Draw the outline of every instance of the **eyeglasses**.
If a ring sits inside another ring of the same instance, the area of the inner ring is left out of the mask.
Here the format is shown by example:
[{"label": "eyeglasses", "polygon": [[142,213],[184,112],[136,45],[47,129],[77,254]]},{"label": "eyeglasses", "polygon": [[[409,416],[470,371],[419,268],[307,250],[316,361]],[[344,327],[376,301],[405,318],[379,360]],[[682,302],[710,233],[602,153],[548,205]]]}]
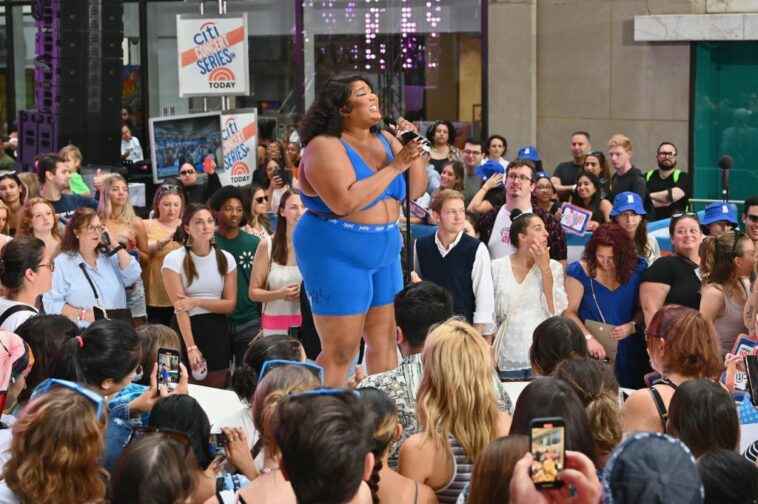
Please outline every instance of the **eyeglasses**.
[{"label": "eyeglasses", "polygon": [[97,406],[96,413],[97,419],[101,420],[105,398],[93,390],[86,388],[74,382],[60,379],[49,379],[37,388],[35,396],[46,393],[55,385],[63,387],[77,392],[93,402]]},{"label": "eyeglasses", "polygon": [[674,152],[658,152],[657,155],[662,158],[669,158],[676,157],[678,153]]},{"label": "eyeglasses", "polygon": [[261,197],[256,197],[255,200],[256,203],[261,204],[268,201],[268,196],[259,196]]},{"label": "eyeglasses", "polygon": [[517,180],[523,183],[531,183],[532,179],[531,178],[524,175],[520,175],[510,174],[506,176],[506,180],[513,182],[517,181]]},{"label": "eyeglasses", "polygon": [[463,154],[470,155],[482,155],[483,153],[484,152],[478,151],[466,150],[462,150]]},{"label": "eyeglasses", "polygon": [[191,449],[191,442],[189,436],[185,433],[173,430],[144,426],[140,426],[138,427],[134,427],[127,441],[127,445],[146,436],[155,435],[162,435],[176,442],[183,447],[186,456],[188,455]]},{"label": "eyeglasses", "polygon": [[196,173],[196,170],[194,169],[188,169],[179,172],[179,175],[184,176],[191,175]]},{"label": "eyeglasses", "polygon": [[105,229],[103,225],[89,225],[81,228],[83,230],[88,232],[89,233],[100,233]]},{"label": "eyeglasses", "polygon": [[751,214],[747,214],[746,216],[748,220],[749,220],[753,223],[758,223],[758,215]]},{"label": "eyeglasses", "polygon": [[38,269],[42,267],[46,267],[49,268],[51,273],[54,272],[55,268],[55,263],[51,261],[52,262],[36,265],[38,266],[34,269]]},{"label": "eyeglasses", "polygon": [[261,369],[259,381],[263,379],[268,372],[279,367],[292,365],[293,366],[298,366],[303,367],[314,373],[314,374],[319,380],[322,387],[324,383],[324,372],[323,368],[317,365],[307,362],[294,361],[281,359],[273,359],[265,361]]}]

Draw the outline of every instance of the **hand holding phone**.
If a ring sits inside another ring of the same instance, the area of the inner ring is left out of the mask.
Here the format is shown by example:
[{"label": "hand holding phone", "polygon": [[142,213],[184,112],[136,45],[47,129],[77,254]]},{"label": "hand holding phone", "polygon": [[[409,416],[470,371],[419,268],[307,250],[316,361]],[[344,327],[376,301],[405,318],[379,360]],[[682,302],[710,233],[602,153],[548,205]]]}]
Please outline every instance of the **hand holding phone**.
[{"label": "hand holding phone", "polygon": [[557,478],[558,472],[565,468],[565,422],[562,418],[554,417],[547,418],[536,418],[531,421],[529,430],[530,436],[530,448],[533,458],[530,474],[537,489],[553,489],[563,487],[563,482]]},{"label": "hand holding phone", "polygon": [[750,393],[750,400],[754,407],[758,408],[758,356],[750,354],[745,356],[745,366],[748,382],[748,386]]}]

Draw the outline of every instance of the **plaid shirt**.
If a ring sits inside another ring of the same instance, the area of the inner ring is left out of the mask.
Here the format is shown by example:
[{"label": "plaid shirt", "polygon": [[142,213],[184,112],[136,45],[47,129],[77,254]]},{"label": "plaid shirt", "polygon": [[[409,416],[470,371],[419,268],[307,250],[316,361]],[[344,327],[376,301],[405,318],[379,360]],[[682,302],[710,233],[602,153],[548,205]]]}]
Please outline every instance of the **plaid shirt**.
[{"label": "plaid shirt", "polygon": [[[567,259],[567,244],[565,235],[558,219],[553,215],[542,209],[534,207],[532,212],[541,218],[545,224],[546,230],[548,233],[548,244],[550,248],[549,252],[550,258],[559,261],[563,261]],[[479,222],[480,240],[484,243],[488,245],[495,221],[500,210],[504,208],[504,204],[481,215]]]},{"label": "plaid shirt", "polygon": [[[419,431],[418,421],[416,415],[416,392],[421,382],[423,374],[422,353],[416,353],[406,357],[396,369],[368,376],[358,384],[358,388],[374,387],[386,393],[394,402],[398,412],[399,422],[403,428],[402,436],[391,446],[389,456],[389,466],[396,470],[398,466],[400,448],[404,441]],[[512,412],[512,403],[510,398],[493,370],[493,377],[498,395],[498,406],[501,411]]]}]

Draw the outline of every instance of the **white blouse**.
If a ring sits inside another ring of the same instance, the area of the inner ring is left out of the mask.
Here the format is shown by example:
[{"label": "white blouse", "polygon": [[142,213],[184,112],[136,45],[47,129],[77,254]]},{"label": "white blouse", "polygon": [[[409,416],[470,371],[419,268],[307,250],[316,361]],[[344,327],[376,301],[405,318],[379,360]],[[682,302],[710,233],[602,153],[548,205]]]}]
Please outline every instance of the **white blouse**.
[{"label": "white blouse", "polygon": [[514,278],[510,255],[492,261],[492,272],[494,285],[495,307],[495,323],[498,328],[504,323],[509,311],[513,310],[514,314],[508,325],[497,356],[498,368],[502,371],[512,371],[530,368],[529,353],[533,338],[534,329],[547,318],[562,313],[568,305],[568,300],[564,285],[564,273],[562,265],[554,260],[550,260],[550,267],[553,278],[553,301],[555,310],[550,312],[542,287],[542,275],[538,266],[534,265],[521,284]]}]

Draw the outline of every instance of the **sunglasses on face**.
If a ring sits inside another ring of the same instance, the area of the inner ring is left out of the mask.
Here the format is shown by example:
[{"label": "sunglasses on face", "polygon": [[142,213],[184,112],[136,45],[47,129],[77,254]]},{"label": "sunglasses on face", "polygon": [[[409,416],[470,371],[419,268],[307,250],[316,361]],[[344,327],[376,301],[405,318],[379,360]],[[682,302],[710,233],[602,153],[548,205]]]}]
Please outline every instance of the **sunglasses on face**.
[{"label": "sunglasses on face", "polygon": [[196,173],[196,170],[194,169],[188,169],[186,170],[181,171],[178,173],[182,176],[186,176],[191,175]]},{"label": "sunglasses on face", "polygon": [[758,215],[750,214],[746,215],[746,216],[749,221],[753,223],[758,223]]},{"label": "sunglasses on face", "polygon": [[261,204],[268,201],[268,196],[260,196],[255,198],[255,202],[259,204]]}]

